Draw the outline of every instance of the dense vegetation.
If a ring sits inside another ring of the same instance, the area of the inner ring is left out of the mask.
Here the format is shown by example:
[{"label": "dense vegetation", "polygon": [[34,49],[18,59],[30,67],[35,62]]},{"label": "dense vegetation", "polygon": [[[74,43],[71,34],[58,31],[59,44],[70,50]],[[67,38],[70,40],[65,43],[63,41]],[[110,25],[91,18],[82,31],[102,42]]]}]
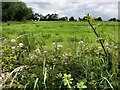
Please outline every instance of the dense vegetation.
[{"label": "dense vegetation", "polygon": [[[91,28],[87,22],[62,22],[54,21],[48,22],[43,22],[9,22],[9,26],[7,23],[3,23],[3,37],[1,38],[3,42],[2,49],[2,72],[3,84],[3,88],[16,88],[33,90],[34,89],[40,90],[45,88],[55,90],[58,88],[61,89],[73,88],[77,88],[91,90],[95,89],[98,90],[119,90],[120,79],[119,74],[120,72],[118,67],[119,63],[118,50],[118,27],[117,22],[93,22],[94,27],[96,27],[97,31],[100,35],[100,38],[97,38]],[[104,42],[104,46],[108,56],[106,57],[102,48],[99,42],[101,38]]]},{"label": "dense vegetation", "polygon": [[[16,89],[31,90],[38,90],[45,89],[52,90],[61,89],[59,90],[68,89],[78,89],[83,90],[81,89],[90,90],[120,90],[120,61],[118,51],[119,50],[118,43],[119,43],[118,38],[118,22],[112,22],[117,20],[116,18],[112,18],[107,22],[102,21],[101,17],[96,18],[92,18],[89,14],[81,19],[80,16],[78,22],[72,15],[69,19],[67,16],[59,18],[57,14],[48,14],[44,16],[37,13],[33,14],[32,9],[27,7],[25,3],[21,2],[3,2],[2,13],[3,17],[2,20],[7,22],[2,22],[2,36],[0,39],[2,43],[0,52],[2,56],[2,60],[1,62],[2,66],[2,70],[0,79],[1,83],[0,86],[3,90],[8,88],[18,90]],[[25,21],[27,20],[36,20],[34,21]],[[22,21],[20,22],[11,22],[13,21]]]}]

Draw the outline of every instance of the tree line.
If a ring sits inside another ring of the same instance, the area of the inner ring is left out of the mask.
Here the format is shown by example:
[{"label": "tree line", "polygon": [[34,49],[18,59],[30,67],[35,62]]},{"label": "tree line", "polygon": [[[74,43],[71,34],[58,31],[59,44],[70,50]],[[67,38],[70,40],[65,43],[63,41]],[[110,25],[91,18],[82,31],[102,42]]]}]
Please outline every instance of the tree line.
[{"label": "tree line", "polygon": [[[78,17],[78,20],[76,19],[72,16],[68,18],[67,16],[63,17],[59,17],[59,15],[55,13],[56,14],[50,14],[44,15],[36,13],[33,13],[33,12],[32,8],[28,8],[26,4],[23,2],[2,2],[2,21],[22,21],[27,20],[42,21],[84,21],[86,20],[86,16],[82,17],[84,18]],[[96,17],[98,18],[94,18],[95,21],[103,21],[101,17]],[[120,21],[120,20],[119,20],[115,18],[111,18],[107,21]]]},{"label": "tree line", "polygon": [[[59,17],[59,15],[57,14],[48,14],[44,16],[41,14],[35,13],[32,18],[32,20],[39,21],[77,21],[77,19],[76,19],[72,16],[68,18],[67,16],[63,17]],[[81,19],[79,16],[78,21],[85,21],[86,20],[86,16],[85,16],[82,18]],[[102,21],[102,18],[100,17],[93,19],[97,21]]]}]

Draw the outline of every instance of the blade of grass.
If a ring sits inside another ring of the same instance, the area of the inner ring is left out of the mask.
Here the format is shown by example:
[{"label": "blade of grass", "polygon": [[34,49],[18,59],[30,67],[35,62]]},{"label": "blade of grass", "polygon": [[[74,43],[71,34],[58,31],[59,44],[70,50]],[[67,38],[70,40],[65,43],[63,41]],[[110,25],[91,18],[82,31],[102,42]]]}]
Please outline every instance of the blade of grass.
[{"label": "blade of grass", "polygon": [[39,79],[40,78],[36,78],[34,86],[34,90],[36,89],[37,83]]},{"label": "blade of grass", "polygon": [[29,66],[24,65],[26,66],[21,66],[14,69],[5,79],[2,84],[6,84],[4,83],[11,77],[14,72],[18,72],[24,70],[22,69]]},{"label": "blade of grass", "polygon": [[110,86],[112,90],[114,90],[113,86],[111,84],[107,78],[105,77],[102,78],[105,79],[108,83]]}]

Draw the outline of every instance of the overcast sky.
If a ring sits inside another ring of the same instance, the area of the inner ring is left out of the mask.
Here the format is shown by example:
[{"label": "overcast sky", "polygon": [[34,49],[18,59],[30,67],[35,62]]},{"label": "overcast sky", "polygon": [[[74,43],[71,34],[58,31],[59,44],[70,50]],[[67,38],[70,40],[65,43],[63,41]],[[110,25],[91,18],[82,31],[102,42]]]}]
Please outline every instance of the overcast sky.
[{"label": "overcast sky", "polygon": [[28,7],[31,7],[35,13],[38,13],[43,15],[55,13],[59,14],[59,17],[66,16],[71,17],[69,16],[73,16],[77,19],[79,17],[83,17],[86,13],[90,13],[91,14],[95,17],[99,17],[99,16],[103,18],[101,19],[107,20],[108,20],[108,19],[113,17],[118,18],[118,1],[120,0],[105,0],[107,1],[102,0],[98,1],[100,0],[21,0],[26,3]]}]

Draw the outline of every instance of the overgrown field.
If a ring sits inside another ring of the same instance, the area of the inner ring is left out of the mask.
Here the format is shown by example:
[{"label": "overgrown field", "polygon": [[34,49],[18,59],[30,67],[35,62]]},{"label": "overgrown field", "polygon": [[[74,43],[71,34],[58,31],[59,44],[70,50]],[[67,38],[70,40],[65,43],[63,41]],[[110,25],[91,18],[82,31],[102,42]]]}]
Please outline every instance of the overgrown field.
[{"label": "overgrown field", "polygon": [[[48,21],[50,22],[44,21],[40,22],[10,22],[2,24],[2,51],[1,49],[2,57],[2,74],[1,76],[3,80],[2,84],[2,88],[16,88],[34,90],[32,89],[40,90],[42,89],[55,90],[59,88],[60,90],[70,88],[76,88],[88,90],[120,90],[120,73],[119,69],[120,67],[120,63],[118,53],[118,22],[92,22],[92,24],[101,38],[97,38],[93,31],[88,22],[76,22]],[[99,41],[101,40],[105,49],[105,52]],[[107,55],[104,55],[106,51]]]}]

